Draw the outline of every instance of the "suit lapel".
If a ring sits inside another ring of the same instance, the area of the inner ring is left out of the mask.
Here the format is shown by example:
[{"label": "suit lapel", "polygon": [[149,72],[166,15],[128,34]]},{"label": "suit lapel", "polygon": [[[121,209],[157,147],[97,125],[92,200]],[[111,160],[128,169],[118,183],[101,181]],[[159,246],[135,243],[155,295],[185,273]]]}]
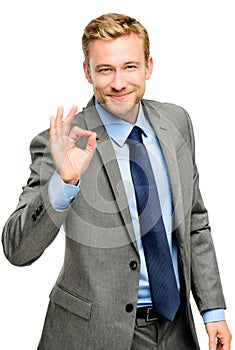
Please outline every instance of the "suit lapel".
[{"label": "suit lapel", "polygon": [[180,230],[180,225],[183,221],[184,215],[181,187],[178,165],[176,151],[175,146],[173,142],[173,138],[172,131],[175,132],[172,128],[173,127],[170,123],[160,112],[155,109],[145,106],[147,112],[151,123],[155,131],[161,146],[161,147],[166,164],[168,170],[168,174],[170,181],[171,190],[173,203],[173,232],[177,227],[177,231]]},{"label": "suit lapel", "polygon": [[89,104],[87,108],[84,110],[85,116],[85,121],[87,125],[88,130],[91,130],[97,133],[97,150],[102,160],[103,165],[109,178],[110,185],[124,222],[125,226],[134,245],[137,251],[138,251],[133,227],[127,199],[118,164],[114,150],[111,142],[103,124],[98,114],[94,105]]}]

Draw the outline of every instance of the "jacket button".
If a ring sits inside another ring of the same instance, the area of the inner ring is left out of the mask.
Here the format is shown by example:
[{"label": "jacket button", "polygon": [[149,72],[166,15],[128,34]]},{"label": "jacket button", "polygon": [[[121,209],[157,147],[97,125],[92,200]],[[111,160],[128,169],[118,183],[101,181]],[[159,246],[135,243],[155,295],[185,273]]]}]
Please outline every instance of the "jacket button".
[{"label": "jacket button", "polygon": [[126,312],[131,313],[133,311],[134,307],[134,305],[132,304],[127,304],[125,310],[126,308]]},{"label": "jacket button", "polygon": [[36,216],[40,216],[39,215],[41,211],[40,208],[36,208]]},{"label": "jacket button", "polygon": [[133,260],[132,262],[131,260],[129,265],[131,270],[136,270],[137,266],[138,266],[137,262]]}]

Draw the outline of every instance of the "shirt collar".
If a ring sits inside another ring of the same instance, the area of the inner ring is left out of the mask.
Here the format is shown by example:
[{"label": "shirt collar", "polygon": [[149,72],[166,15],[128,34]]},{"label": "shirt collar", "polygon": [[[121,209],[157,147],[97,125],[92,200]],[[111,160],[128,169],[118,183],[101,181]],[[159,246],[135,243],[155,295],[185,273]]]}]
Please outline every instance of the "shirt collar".
[{"label": "shirt collar", "polygon": [[[100,117],[103,123],[110,138],[121,147],[123,146],[127,139],[133,127],[133,125],[117,117],[109,112],[100,105],[95,98],[95,106]],[[142,103],[139,103],[139,109],[137,119],[135,126],[139,126],[144,132],[146,136],[152,128],[148,120],[143,111]]]}]

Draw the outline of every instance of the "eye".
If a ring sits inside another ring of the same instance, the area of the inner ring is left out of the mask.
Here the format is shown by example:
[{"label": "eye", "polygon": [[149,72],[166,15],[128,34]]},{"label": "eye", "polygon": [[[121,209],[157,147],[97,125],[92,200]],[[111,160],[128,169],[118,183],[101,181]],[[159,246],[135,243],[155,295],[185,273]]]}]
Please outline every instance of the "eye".
[{"label": "eye", "polygon": [[111,72],[111,68],[107,67],[102,67],[104,68],[101,68],[97,71],[102,74],[107,74]]},{"label": "eye", "polygon": [[137,65],[135,64],[129,64],[124,68],[129,71],[133,71],[133,70],[137,69]]}]

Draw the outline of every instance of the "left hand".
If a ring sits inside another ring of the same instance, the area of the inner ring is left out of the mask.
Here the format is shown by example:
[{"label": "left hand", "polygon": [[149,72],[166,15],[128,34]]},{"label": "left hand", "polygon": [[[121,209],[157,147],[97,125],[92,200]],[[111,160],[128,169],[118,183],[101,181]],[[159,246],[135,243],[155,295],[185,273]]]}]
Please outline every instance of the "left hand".
[{"label": "left hand", "polygon": [[205,325],[207,334],[208,334],[209,338],[209,350],[230,350],[231,348],[231,341],[232,337],[228,327],[226,321],[218,321],[216,322],[210,322]]}]

